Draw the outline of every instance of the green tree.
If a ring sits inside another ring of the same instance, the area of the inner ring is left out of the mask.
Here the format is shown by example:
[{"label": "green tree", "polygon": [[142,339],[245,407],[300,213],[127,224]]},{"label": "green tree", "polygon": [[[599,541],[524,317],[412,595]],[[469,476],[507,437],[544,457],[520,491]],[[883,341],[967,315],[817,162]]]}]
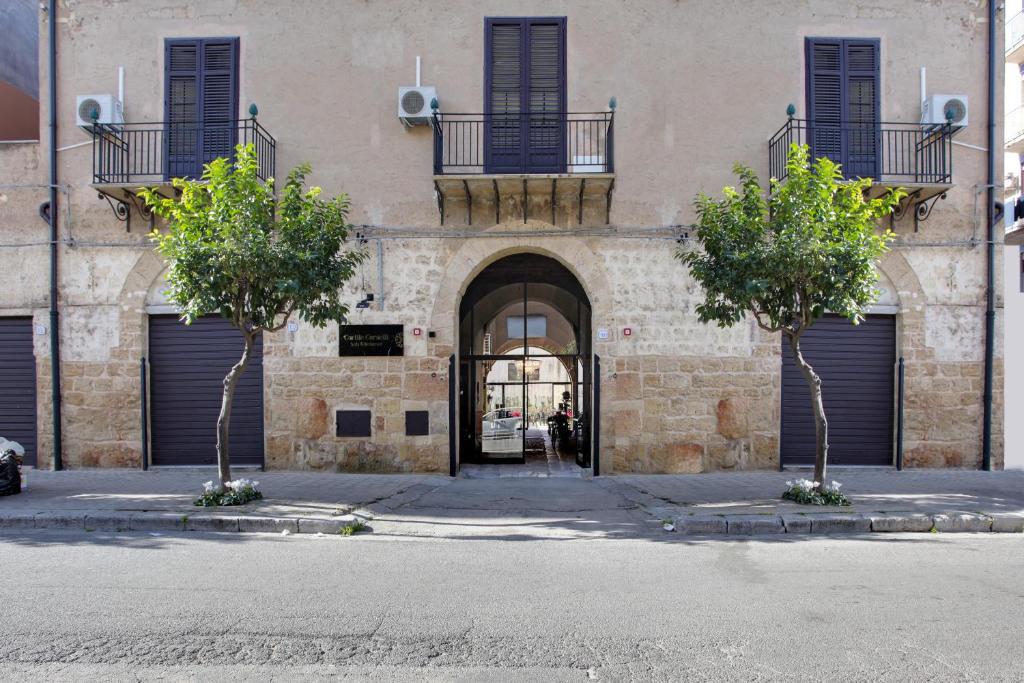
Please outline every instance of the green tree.
[{"label": "green tree", "polygon": [[895,210],[903,193],[897,190],[873,200],[864,196],[871,179],[844,180],[839,166],[825,157],[810,163],[808,147],[795,145],[789,150],[785,183],[772,178],[766,200],[754,170],[737,164],[734,171],[740,180],[740,188],[726,187],[720,200],[702,194],[696,199],[697,221],[696,238],[702,249],[680,248],[676,254],[704,289],[706,299],[695,308],[701,322],[715,322],[721,327],[733,326],[750,314],[764,331],[783,333],[809,388],[816,429],[816,454],[814,480],[824,487],[828,447],[828,425],[823,404],[821,379],[801,353],[800,338],[826,311],[841,315],[857,325],[878,296],[876,264],[894,235],[887,229],[880,229],[878,220]]},{"label": "green tree", "polygon": [[241,358],[226,375],[217,427],[218,470],[222,486],[231,480],[228,440],[231,410],[236,384],[249,363],[256,335],[281,330],[294,313],[316,328],[343,319],[349,310],[340,298],[340,290],[366,255],[363,251],[344,248],[349,228],[347,217],[349,202],[346,195],[324,200],[319,187],[304,188],[309,165],[300,166],[290,172],[277,202],[274,180],[260,181],[255,148],[251,145],[236,148],[235,162],[220,157],[206,166],[201,180],[176,179],[172,182],[180,195],[177,199],[162,198],[155,190],[143,189],[138,193],[155,214],[167,220],[167,232],[153,231],[150,236],[168,263],[167,296],[179,309],[186,323],[217,312],[239,330],[243,343]]}]

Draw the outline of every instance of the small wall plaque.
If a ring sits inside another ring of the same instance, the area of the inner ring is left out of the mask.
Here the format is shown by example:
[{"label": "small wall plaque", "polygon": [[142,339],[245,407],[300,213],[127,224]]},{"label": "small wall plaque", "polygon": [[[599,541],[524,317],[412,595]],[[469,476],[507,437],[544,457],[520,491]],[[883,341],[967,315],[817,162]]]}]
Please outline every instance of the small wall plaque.
[{"label": "small wall plaque", "polygon": [[340,437],[371,437],[371,411],[367,410],[338,410],[336,413],[336,435]]},{"label": "small wall plaque", "polygon": [[609,339],[609,332],[607,328],[598,328],[598,339],[605,340]]},{"label": "small wall plaque", "polygon": [[429,434],[429,412],[425,410],[409,410],[405,412],[406,420],[406,436],[424,436]]},{"label": "small wall plaque", "polygon": [[404,325],[339,325],[339,356],[404,356]]}]

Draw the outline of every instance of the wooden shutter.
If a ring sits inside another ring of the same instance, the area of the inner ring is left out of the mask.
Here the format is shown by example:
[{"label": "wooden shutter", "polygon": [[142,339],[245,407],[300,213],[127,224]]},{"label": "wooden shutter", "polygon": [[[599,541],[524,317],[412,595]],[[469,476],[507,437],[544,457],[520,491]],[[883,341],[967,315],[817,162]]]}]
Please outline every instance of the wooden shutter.
[{"label": "wooden shutter", "polygon": [[198,164],[198,150],[197,124],[199,120],[198,72],[199,64],[199,41],[169,41],[165,44],[165,111],[166,130],[165,137],[165,175],[169,178],[195,175]]},{"label": "wooden shutter", "polygon": [[878,175],[879,142],[879,42],[872,39],[848,39],[810,38],[806,41],[808,140],[813,157],[827,157],[842,165],[846,177],[874,177]]},{"label": "wooden shutter", "polygon": [[527,26],[529,51],[528,98],[530,116],[528,122],[527,172],[561,172],[564,168],[564,79],[564,19],[530,21]]},{"label": "wooden shutter", "polygon": [[488,121],[485,163],[489,173],[559,172],[565,169],[565,18],[488,18],[485,23],[485,114]]},{"label": "wooden shutter", "polygon": [[207,163],[219,157],[231,157],[235,146],[237,107],[236,66],[238,40],[217,40],[204,40],[202,48],[202,116],[203,128],[202,151],[202,163]]},{"label": "wooden shutter", "polygon": [[846,152],[845,175],[849,177],[877,177],[879,173],[880,129],[879,66],[879,46],[877,41],[866,41],[846,40],[844,44],[844,58],[846,70],[846,120],[849,131]]},{"label": "wooden shutter", "polygon": [[167,162],[165,172],[168,177],[199,177],[202,172],[202,165],[220,156],[232,156],[237,134],[236,126],[238,91],[237,69],[239,44],[237,38],[167,40],[165,49],[166,85],[165,103],[166,137],[165,145]]},{"label": "wooden shutter", "polygon": [[489,144],[486,153],[487,165],[492,173],[515,172],[523,165],[522,150],[523,146],[521,114],[524,110],[523,46],[524,38],[523,23],[519,20],[500,21],[490,19],[487,24],[487,50],[485,70],[487,83],[485,111],[487,122]]}]

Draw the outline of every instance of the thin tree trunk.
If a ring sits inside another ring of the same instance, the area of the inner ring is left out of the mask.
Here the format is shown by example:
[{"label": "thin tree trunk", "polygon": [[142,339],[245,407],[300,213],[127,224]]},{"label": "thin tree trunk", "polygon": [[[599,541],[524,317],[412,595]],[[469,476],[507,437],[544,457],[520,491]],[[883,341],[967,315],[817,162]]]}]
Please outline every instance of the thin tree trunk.
[{"label": "thin tree trunk", "polygon": [[800,349],[799,335],[788,335],[793,355],[804,377],[810,391],[811,405],[815,421],[816,441],[816,454],[813,480],[818,483],[819,490],[825,485],[828,445],[828,425],[824,410],[820,377],[815,372],[812,367],[804,358]]},{"label": "thin tree trunk", "polygon": [[234,365],[225,377],[221,410],[217,422],[217,445],[218,467],[219,476],[222,487],[226,485],[231,479],[229,455],[229,444],[230,418],[234,395],[238,380],[248,365],[253,344],[252,335],[243,331],[244,343],[243,353],[239,362]]}]

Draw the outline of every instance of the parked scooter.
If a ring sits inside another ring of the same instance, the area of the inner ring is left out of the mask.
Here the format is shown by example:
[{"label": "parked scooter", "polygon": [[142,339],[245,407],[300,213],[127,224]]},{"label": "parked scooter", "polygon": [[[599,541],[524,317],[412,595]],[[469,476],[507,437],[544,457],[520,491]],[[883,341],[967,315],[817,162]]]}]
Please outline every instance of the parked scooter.
[{"label": "parked scooter", "polygon": [[20,493],[22,489],[22,476],[21,469],[25,451],[23,446],[17,442],[0,437],[0,496],[14,495]]}]

